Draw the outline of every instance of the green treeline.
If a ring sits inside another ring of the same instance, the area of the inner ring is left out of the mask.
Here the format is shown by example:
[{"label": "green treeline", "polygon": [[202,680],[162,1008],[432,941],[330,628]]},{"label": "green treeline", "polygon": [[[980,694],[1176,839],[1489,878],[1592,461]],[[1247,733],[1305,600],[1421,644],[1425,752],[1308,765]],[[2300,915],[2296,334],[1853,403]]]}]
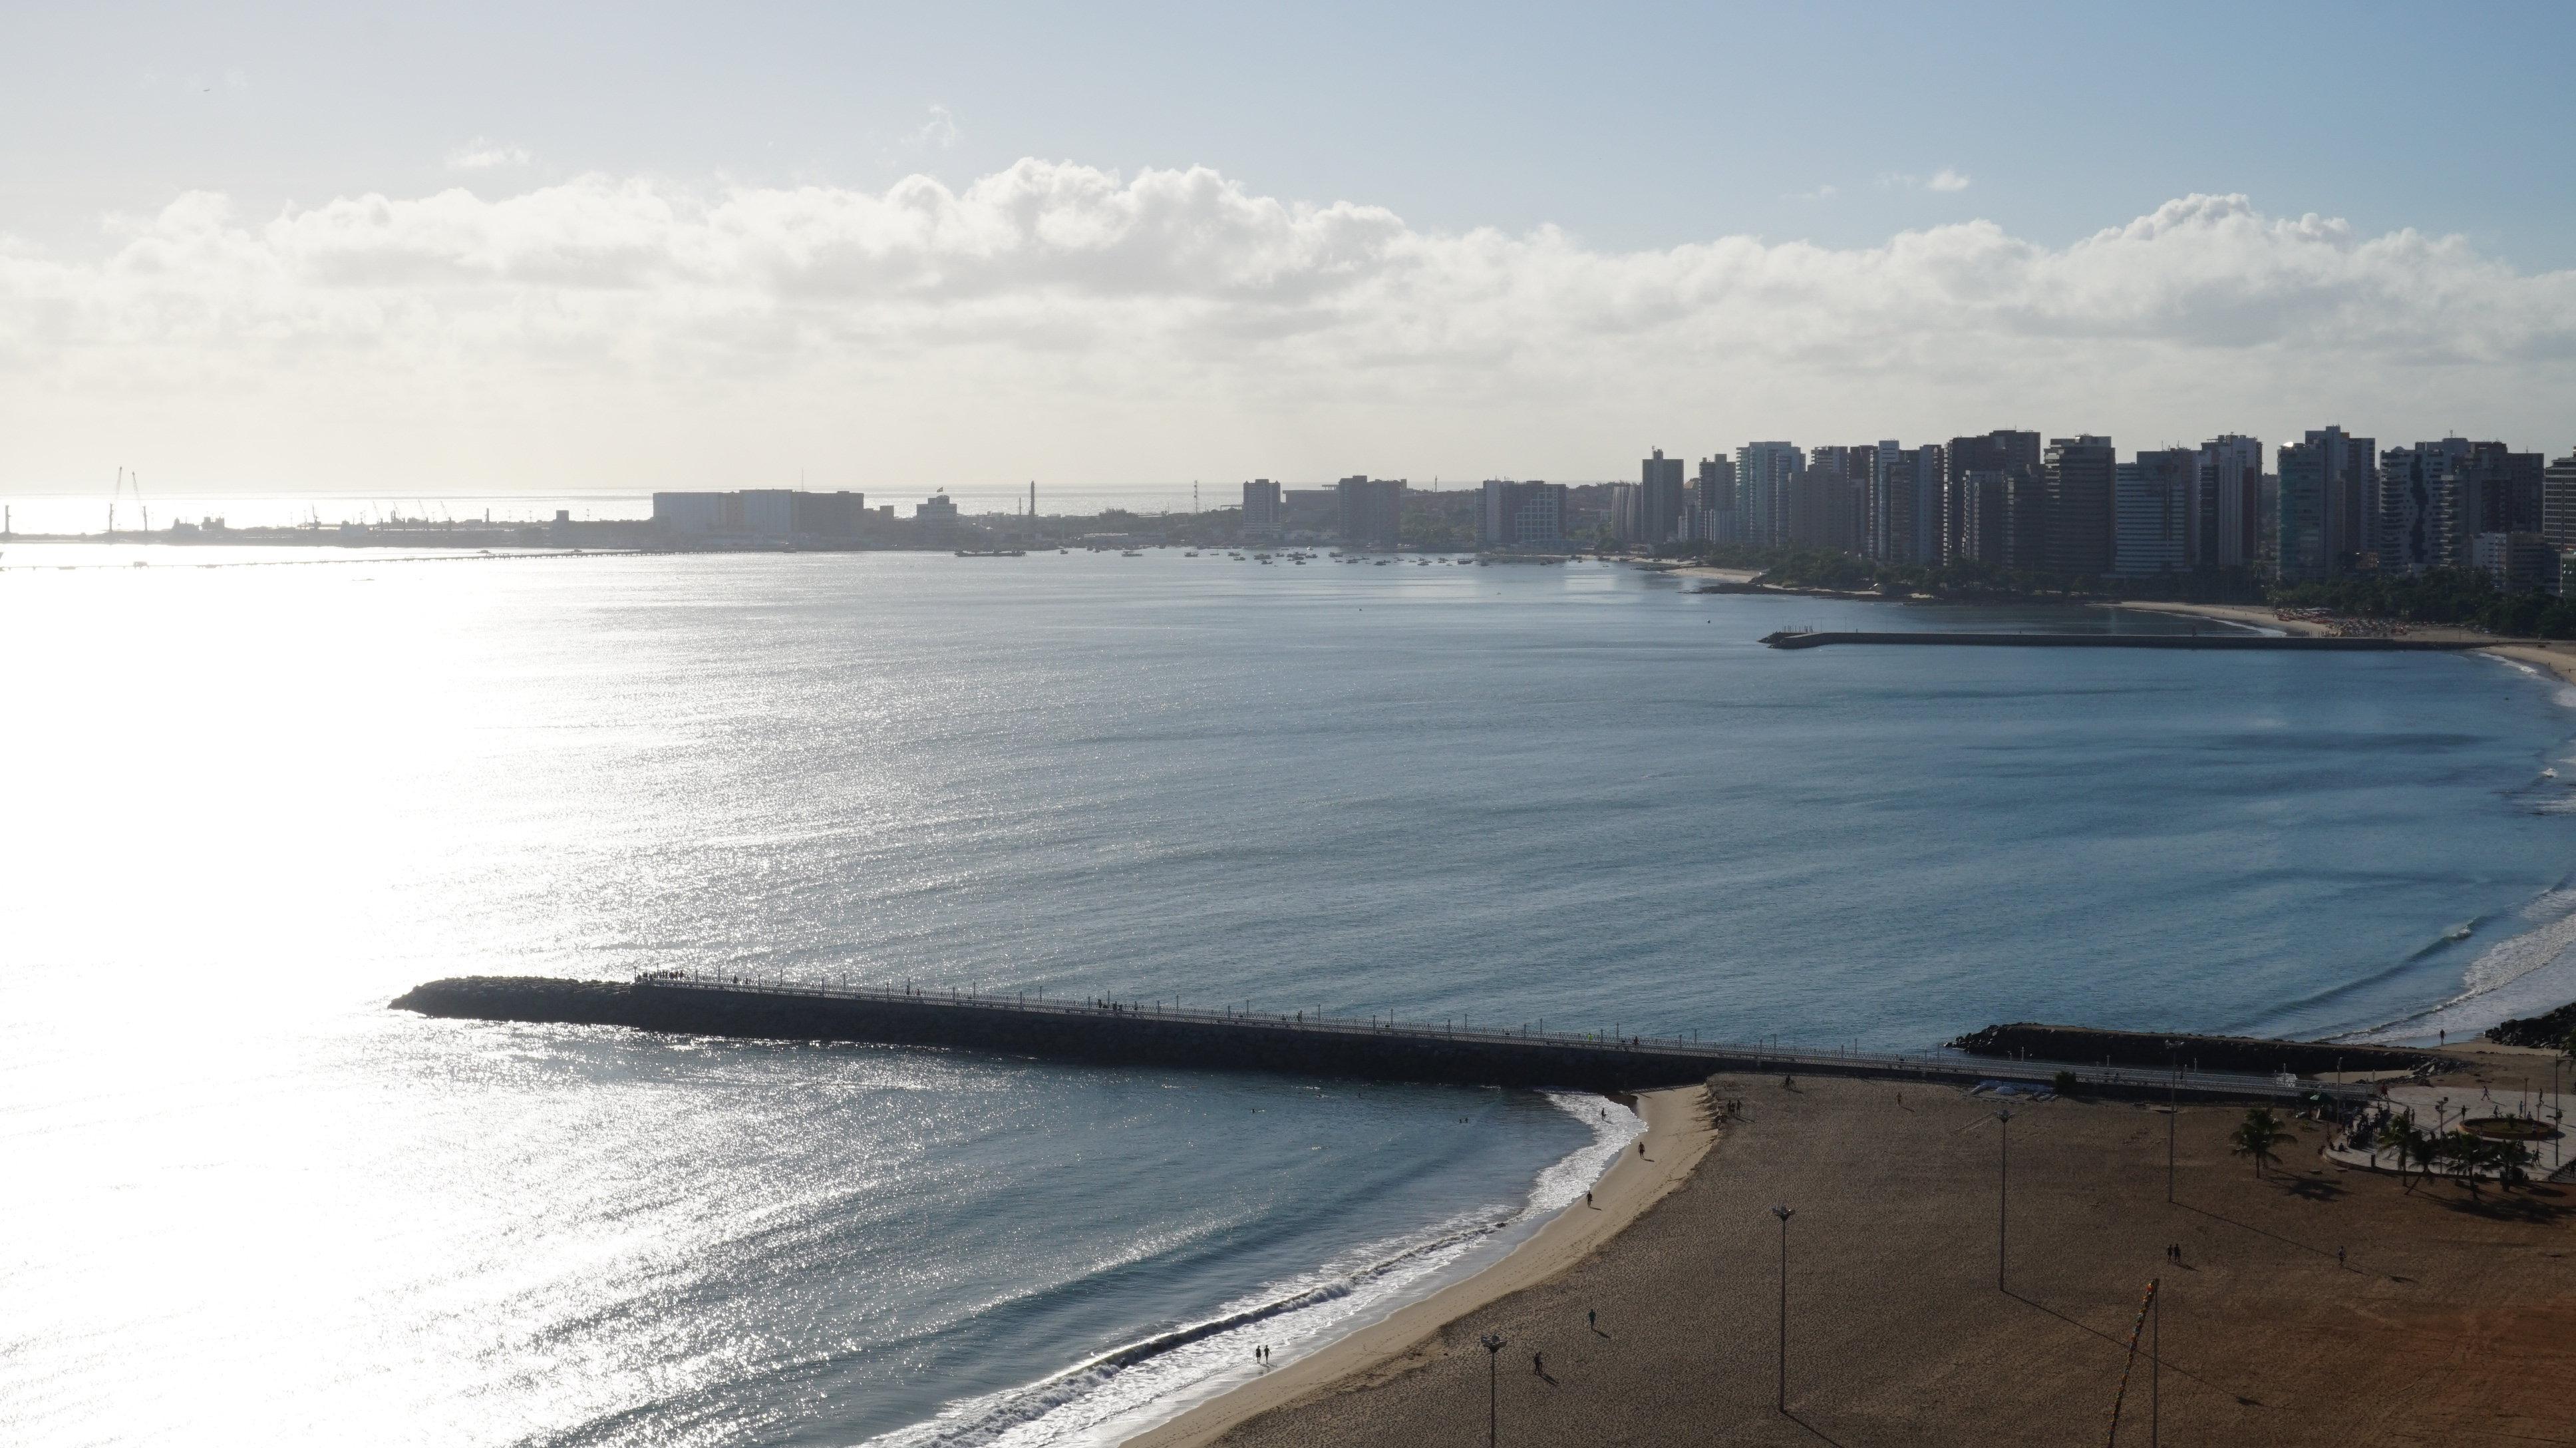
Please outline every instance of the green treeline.
[{"label": "green treeline", "polygon": [[1766,585],[1854,591],[1911,592],[1965,601],[2100,599],[2257,605],[2328,610],[2347,617],[2464,626],[2516,637],[2576,638],[2576,601],[2534,590],[2506,593],[2484,569],[2435,569],[2416,574],[2358,573],[2320,582],[2280,585],[2248,567],[2139,578],[2096,578],[2013,570],[1974,560],[1931,566],[1882,565],[1836,550],[1701,544],[1661,550],[1664,556],[1687,557],[1719,567],[1759,570]]},{"label": "green treeline", "polygon": [[1907,591],[1966,601],[2063,600],[2078,597],[2155,601],[2260,604],[2266,601],[2264,582],[2252,569],[2228,569],[2144,578],[2096,578],[2008,568],[1972,559],[1944,565],[1882,565],[1838,550],[1699,544],[1687,550],[1664,550],[1671,556],[1689,556],[1714,566],[1760,570],[1762,582],[1777,586],[1862,591]]},{"label": "green treeline", "polygon": [[2411,575],[2366,573],[2348,575],[2329,580],[2274,588],[2271,598],[2279,606],[2328,609],[2343,615],[2417,623],[2462,625],[2518,637],[2576,638],[2576,603],[2540,591],[2504,592],[2486,570],[2448,567]]}]

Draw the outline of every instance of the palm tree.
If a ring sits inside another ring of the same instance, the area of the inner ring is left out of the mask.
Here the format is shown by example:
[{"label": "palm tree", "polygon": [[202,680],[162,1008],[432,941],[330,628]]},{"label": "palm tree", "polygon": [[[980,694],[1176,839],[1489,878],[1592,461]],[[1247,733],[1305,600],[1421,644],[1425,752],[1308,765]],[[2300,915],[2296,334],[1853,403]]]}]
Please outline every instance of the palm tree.
[{"label": "palm tree", "polygon": [[2249,1108],[2244,1119],[2229,1137],[2232,1153],[2252,1157],[2258,1178],[2262,1175],[2266,1164],[2274,1157],[2276,1147],[2290,1135],[2288,1129],[2268,1107]]},{"label": "palm tree", "polygon": [[2410,1126],[2406,1128],[2402,1154],[2412,1160],[2422,1178],[2428,1181],[2435,1166],[2442,1157],[2442,1145],[2439,1134]]},{"label": "palm tree", "polygon": [[2414,1181],[2408,1169],[2415,1159],[2417,1131],[2405,1118],[2392,1115],[2381,1123],[2374,1144],[2378,1148],[2389,1152],[2396,1157],[2407,1192],[2413,1191]]}]

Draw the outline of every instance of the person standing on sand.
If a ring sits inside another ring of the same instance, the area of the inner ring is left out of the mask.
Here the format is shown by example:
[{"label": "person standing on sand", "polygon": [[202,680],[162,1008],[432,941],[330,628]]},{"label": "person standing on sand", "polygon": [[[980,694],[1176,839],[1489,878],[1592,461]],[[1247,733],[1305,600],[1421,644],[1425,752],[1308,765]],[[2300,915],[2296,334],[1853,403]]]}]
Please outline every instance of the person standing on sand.
[{"label": "person standing on sand", "polygon": [[1544,1377],[1543,1358],[1543,1353],[1533,1352],[1533,1374]]},{"label": "person standing on sand", "polygon": [[1587,1310],[1587,1327],[1597,1333],[1597,1310]]}]

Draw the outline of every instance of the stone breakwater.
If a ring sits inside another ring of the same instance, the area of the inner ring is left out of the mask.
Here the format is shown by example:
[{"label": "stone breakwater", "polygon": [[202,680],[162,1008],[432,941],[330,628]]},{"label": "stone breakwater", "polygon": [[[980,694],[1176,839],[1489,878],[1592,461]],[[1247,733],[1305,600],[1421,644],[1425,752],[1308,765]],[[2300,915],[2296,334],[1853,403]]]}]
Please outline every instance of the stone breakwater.
[{"label": "stone breakwater", "polygon": [[2513,640],[2483,639],[2447,640],[2411,638],[2260,635],[2234,632],[2198,634],[2019,633],[2000,631],[1917,631],[1893,632],[1788,630],[1764,636],[1760,641],[1774,649],[1797,650],[1839,645],[1960,646],[2035,648],[2109,648],[2254,652],[2463,652]]},{"label": "stone breakwater", "polygon": [[1708,1073],[1703,1055],[1674,1048],[1366,1024],[1081,1003],[1025,1003],[1013,998],[664,983],[647,978],[632,984],[523,977],[465,977],[422,984],[390,1004],[429,1016],[506,1021],[623,1026],[652,1031],[758,1039],[840,1041],[956,1049],[1097,1064],[1270,1071],[1295,1075],[1621,1093],[1702,1082]]},{"label": "stone breakwater", "polygon": [[2175,1065],[2197,1070],[2318,1076],[2334,1072],[2422,1071],[2459,1065],[2424,1051],[2389,1047],[2173,1033],[2127,1032],[2084,1027],[2018,1023],[1992,1026],[1950,1042],[1950,1048],[1978,1056],[2007,1059],[2029,1058],[2152,1069]]},{"label": "stone breakwater", "polygon": [[2085,1054],[2056,1059],[1979,1059],[1945,1051],[1910,1054],[1784,1051],[1754,1046],[1706,1044],[1684,1037],[1602,1036],[1405,1024],[1381,1020],[1172,1009],[1110,1002],[759,983],[741,979],[648,975],[630,983],[518,977],[466,977],[429,982],[392,1001],[393,1007],[448,1018],[626,1027],[661,1032],[772,1040],[839,1041],[949,1049],[1094,1064],[1262,1071],[1313,1077],[1623,1093],[1695,1084],[1718,1072],[1840,1076],[1971,1085],[1989,1079],[2047,1084],[2071,1070],[2087,1095],[2243,1099],[2288,1096],[2298,1089],[2271,1079],[2279,1064],[2269,1055],[2245,1074],[2205,1069],[2169,1076],[2161,1057],[2146,1067],[2100,1064],[2105,1053],[2079,1042]]}]

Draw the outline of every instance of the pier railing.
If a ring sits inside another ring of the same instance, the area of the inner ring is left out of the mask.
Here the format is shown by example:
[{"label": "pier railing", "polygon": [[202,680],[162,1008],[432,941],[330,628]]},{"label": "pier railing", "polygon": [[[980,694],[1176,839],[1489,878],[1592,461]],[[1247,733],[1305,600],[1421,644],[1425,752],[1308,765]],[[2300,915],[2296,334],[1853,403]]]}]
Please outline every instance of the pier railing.
[{"label": "pier railing", "polygon": [[1910,1053],[1801,1049],[1770,1042],[1707,1040],[1694,1033],[1660,1034],[1548,1030],[1543,1023],[1504,1027],[1472,1026],[1464,1020],[1407,1021],[1388,1016],[1198,1007],[1152,999],[1071,998],[969,988],[792,981],[707,971],[657,971],[637,976],[637,987],[896,1005],[1041,1016],[1422,1043],[1445,1042],[1498,1050],[1537,1049],[1615,1053],[1704,1071],[1828,1075],[2047,1088],[2069,1072],[2082,1088],[2115,1090],[2125,1095],[2242,1099],[2293,1099],[2317,1093],[2353,1102],[2369,1098],[2371,1088],[2255,1073],[2146,1068],[2069,1061],[1983,1057],[1950,1050]]}]

